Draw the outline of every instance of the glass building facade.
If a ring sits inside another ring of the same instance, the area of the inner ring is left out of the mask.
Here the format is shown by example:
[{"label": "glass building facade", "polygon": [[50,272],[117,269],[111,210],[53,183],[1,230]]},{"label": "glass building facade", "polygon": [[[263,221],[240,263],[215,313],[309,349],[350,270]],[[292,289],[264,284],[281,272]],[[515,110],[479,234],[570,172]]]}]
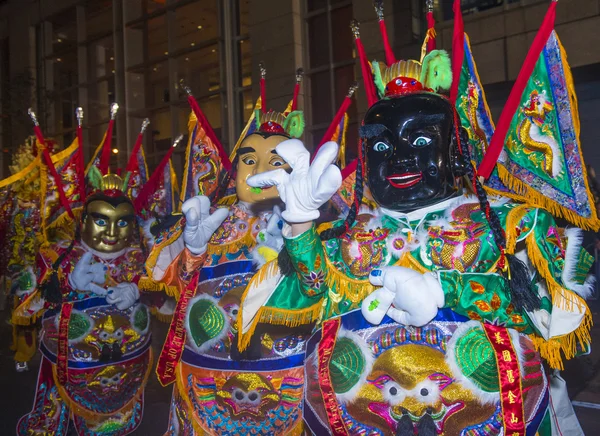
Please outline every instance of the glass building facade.
[{"label": "glass building facade", "polygon": [[[253,108],[248,15],[249,0],[91,0],[78,2],[58,13],[43,17],[36,27],[37,51],[37,93],[38,109],[48,136],[55,138],[62,147],[72,140],[76,126],[75,108],[82,105],[85,115],[85,140],[91,150],[101,141],[110,117],[110,104],[117,102],[121,109],[115,125],[113,143],[122,154],[133,144],[144,118],[149,118],[151,123],[145,135],[144,145],[149,166],[155,166],[176,136],[187,133],[187,123],[190,110],[181,83],[189,86],[226,147],[239,135],[243,122]],[[122,164],[125,158],[115,153],[113,165]],[[182,155],[184,147],[180,147],[175,155]]]}]

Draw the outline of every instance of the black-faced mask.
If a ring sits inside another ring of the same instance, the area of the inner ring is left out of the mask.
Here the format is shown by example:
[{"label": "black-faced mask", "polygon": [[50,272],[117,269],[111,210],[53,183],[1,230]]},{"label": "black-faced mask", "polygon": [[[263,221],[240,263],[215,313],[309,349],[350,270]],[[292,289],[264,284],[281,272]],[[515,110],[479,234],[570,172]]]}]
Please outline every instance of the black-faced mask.
[{"label": "black-faced mask", "polygon": [[423,92],[380,100],[369,109],[365,116],[360,136],[365,139],[366,167],[366,181],[374,200],[381,206],[395,211],[408,212],[435,204],[458,194],[461,190],[456,178],[464,175],[464,166],[461,160],[456,156],[453,120],[454,115],[452,106],[446,99],[436,94]]}]

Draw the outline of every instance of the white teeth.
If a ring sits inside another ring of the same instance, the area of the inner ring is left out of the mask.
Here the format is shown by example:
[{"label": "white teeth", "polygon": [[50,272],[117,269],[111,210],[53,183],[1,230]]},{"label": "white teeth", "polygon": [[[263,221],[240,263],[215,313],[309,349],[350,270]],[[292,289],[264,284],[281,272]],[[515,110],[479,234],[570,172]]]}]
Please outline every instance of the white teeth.
[{"label": "white teeth", "polygon": [[420,175],[407,175],[405,176],[400,176],[390,177],[391,180],[398,181],[405,181],[414,179],[420,177]]}]

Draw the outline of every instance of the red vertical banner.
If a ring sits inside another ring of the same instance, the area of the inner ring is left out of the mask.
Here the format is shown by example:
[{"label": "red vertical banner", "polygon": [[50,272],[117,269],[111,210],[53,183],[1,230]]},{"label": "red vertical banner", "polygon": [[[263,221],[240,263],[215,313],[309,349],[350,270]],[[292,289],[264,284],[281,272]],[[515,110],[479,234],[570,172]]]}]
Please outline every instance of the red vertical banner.
[{"label": "red vertical banner", "polygon": [[499,378],[500,394],[504,427],[504,434],[508,436],[526,436],[526,426],[523,402],[523,397],[520,368],[516,352],[513,346],[511,336],[507,328],[488,324],[483,324],[484,330],[488,339],[494,350],[497,364]]}]

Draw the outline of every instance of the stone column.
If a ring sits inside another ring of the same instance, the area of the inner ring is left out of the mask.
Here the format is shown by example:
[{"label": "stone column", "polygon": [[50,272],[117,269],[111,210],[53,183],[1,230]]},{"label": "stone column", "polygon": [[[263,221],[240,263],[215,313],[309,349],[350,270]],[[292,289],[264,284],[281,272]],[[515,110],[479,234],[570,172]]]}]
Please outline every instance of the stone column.
[{"label": "stone column", "polygon": [[[249,32],[252,51],[253,74],[252,79],[254,100],[260,95],[259,80],[260,82],[259,63],[264,62],[267,71],[266,82],[266,92],[267,108],[283,112],[293,95],[295,80],[295,70],[299,67],[303,67],[303,52],[301,8],[301,0],[276,1],[252,0],[249,17]],[[303,99],[304,93],[301,89],[299,100],[299,107],[304,108]]]}]

